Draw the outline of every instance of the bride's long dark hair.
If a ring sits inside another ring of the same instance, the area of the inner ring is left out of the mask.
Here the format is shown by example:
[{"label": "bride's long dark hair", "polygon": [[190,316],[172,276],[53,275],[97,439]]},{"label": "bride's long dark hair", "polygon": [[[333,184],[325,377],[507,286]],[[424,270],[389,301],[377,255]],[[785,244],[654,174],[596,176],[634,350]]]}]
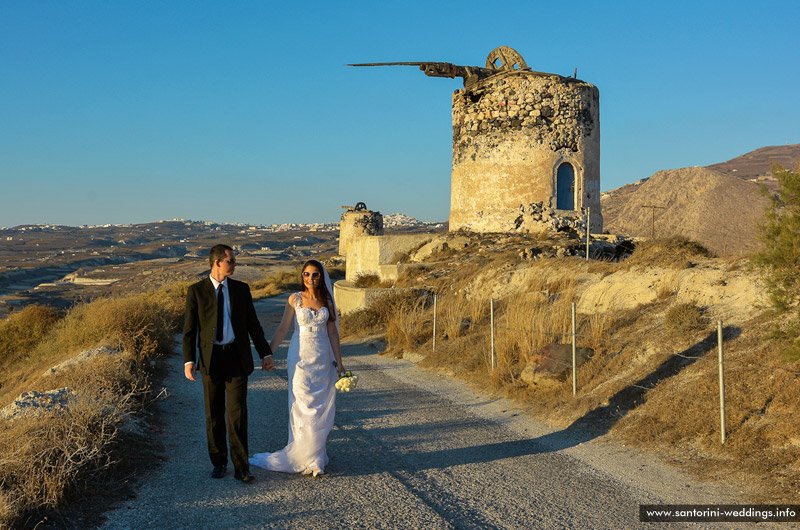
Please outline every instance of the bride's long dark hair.
[{"label": "bride's long dark hair", "polygon": [[303,287],[303,292],[308,290],[303,279],[303,273],[307,267],[312,266],[318,270],[320,275],[319,292],[325,301],[325,304],[328,309],[329,317],[330,321],[335,321],[336,317],[332,301],[332,294],[328,291],[325,280],[323,271],[325,270],[323,265],[319,261],[311,259],[305,262],[301,269],[301,284]]}]

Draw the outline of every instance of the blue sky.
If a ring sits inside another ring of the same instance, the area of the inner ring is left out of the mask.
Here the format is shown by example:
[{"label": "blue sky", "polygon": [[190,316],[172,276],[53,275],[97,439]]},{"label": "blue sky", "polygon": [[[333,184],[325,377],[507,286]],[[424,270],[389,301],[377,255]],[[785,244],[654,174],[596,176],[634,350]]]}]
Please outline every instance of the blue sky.
[{"label": "blue sky", "polygon": [[460,80],[429,78],[413,67],[359,69],[343,66],[350,62],[439,61],[482,66],[490,50],[503,44],[517,49],[533,69],[578,77],[600,88],[601,188],[606,191],[666,169],[721,162],[762,146],[800,143],[800,67],[797,39],[800,1],[546,2],[416,2],[366,2],[46,1],[0,1],[0,227],[44,222],[66,224],[135,223],[174,218],[255,223],[336,221],[345,206],[361,201],[384,213],[401,212],[428,221],[446,220],[449,213],[451,146],[450,94],[461,86]]}]

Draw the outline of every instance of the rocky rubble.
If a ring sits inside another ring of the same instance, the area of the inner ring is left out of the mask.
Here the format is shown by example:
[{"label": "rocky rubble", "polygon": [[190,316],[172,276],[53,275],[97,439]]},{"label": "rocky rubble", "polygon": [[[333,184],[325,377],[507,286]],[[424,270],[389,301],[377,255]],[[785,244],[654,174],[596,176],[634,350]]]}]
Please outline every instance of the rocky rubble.
[{"label": "rocky rubble", "polygon": [[93,360],[99,356],[112,356],[119,355],[123,352],[104,346],[98,348],[82,351],[77,355],[45,371],[43,375],[45,377],[53,375],[60,371],[70,367],[84,363],[90,360]]},{"label": "rocky rubble", "polygon": [[70,401],[75,398],[75,394],[70,388],[61,388],[42,393],[35,391],[26,392],[20,395],[14,402],[0,410],[0,420],[9,421],[25,416],[34,415],[51,412],[60,412],[67,409]]}]

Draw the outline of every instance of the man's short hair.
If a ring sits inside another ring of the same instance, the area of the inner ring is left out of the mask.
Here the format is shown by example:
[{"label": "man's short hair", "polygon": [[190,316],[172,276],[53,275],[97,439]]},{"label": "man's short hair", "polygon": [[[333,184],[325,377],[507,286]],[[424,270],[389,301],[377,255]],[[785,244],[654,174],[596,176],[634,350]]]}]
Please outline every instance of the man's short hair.
[{"label": "man's short hair", "polygon": [[230,246],[222,244],[218,244],[211,248],[209,255],[209,265],[213,268],[215,261],[225,259],[227,256],[225,251],[229,251],[233,252],[233,250]]}]

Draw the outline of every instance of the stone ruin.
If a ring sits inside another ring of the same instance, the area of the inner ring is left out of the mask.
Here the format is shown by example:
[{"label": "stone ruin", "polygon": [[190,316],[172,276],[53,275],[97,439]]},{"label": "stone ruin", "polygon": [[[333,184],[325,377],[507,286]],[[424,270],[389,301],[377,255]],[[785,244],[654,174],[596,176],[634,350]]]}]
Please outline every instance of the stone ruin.
[{"label": "stone ruin", "polygon": [[528,232],[538,229],[519,214],[521,208],[539,203],[566,220],[585,217],[585,209],[590,207],[592,232],[603,232],[600,199],[600,166],[599,92],[595,86],[577,79],[520,68],[499,73],[483,80],[472,88],[455,90],[452,100],[453,149],[451,185],[450,230],[464,229],[477,232]]},{"label": "stone ruin", "polygon": [[[567,232],[574,237],[588,232],[601,233],[603,228],[600,198],[600,150],[599,93],[597,87],[576,78],[531,70],[519,53],[502,45],[489,53],[484,67],[456,65],[442,62],[353,64],[349,66],[416,66],[430,77],[463,78],[465,86],[452,94],[452,116],[453,138],[449,230],[482,233],[538,233],[545,230]],[[382,280],[396,280],[406,266],[395,258],[430,243],[435,237],[431,234],[408,234],[383,236],[383,219],[379,212],[369,211],[362,202],[354,207],[347,207],[341,218],[339,251],[347,260],[346,279],[335,284],[336,298],[343,313],[366,306],[370,290],[356,288],[353,283],[360,274],[375,274]]]},{"label": "stone ruin", "polygon": [[455,91],[452,96],[453,151],[452,155],[450,229],[477,232],[534,232],[542,228],[519,211],[539,203],[553,210],[556,216],[566,219],[585,217],[589,208],[591,232],[601,233],[603,228],[600,199],[600,147],[599,92],[596,86],[574,78],[531,70],[517,51],[503,45],[490,52],[484,67],[455,65],[450,63],[373,63],[350,66],[414,65],[431,77],[464,78],[464,88]]}]

